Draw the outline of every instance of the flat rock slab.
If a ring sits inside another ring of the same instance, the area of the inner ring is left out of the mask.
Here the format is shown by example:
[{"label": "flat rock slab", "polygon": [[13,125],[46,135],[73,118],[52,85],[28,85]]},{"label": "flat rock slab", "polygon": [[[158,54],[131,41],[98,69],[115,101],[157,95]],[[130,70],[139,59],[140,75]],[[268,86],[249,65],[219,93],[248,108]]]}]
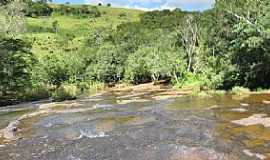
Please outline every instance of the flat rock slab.
[{"label": "flat rock slab", "polygon": [[241,120],[236,120],[232,121],[233,123],[245,126],[256,125],[263,125],[265,127],[270,127],[270,117],[265,117],[268,115],[264,114],[255,114],[247,118],[239,119]]}]

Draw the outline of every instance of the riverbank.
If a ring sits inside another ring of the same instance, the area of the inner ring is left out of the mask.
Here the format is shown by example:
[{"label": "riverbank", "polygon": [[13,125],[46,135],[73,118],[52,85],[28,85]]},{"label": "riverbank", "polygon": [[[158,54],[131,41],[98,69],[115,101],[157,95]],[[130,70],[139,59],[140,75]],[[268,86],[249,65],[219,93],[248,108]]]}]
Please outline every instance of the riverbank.
[{"label": "riverbank", "polygon": [[[219,90],[203,90],[197,86],[184,86],[181,88],[176,87],[167,83],[164,81],[160,81],[156,82],[153,82],[135,85],[130,84],[126,83],[113,84],[104,84],[98,83],[88,90],[81,93],[74,91],[73,88],[70,92],[70,87],[66,87],[69,89],[59,92],[58,93],[60,97],[59,99],[54,99],[53,97],[42,99],[37,98],[32,102],[27,100],[23,101],[15,100],[10,100],[6,101],[0,99],[0,107],[7,107],[13,105],[25,103],[25,104],[30,103],[28,104],[43,102],[62,102],[67,100],[71,100],[79,98],[83,98],[85,97],[98,95],[106,92],[115,91],[128,91],[133,92],[154,91],[152,92],[159,91],[164,91],[168,92],[169,96],[174,97],[182,96],[187,95],[195,97],[205,98],[218,95],[232,94],[241,97],[246,96],[252,94],[270,94],[270,90],[264,90],[250,91],[249,89],[241,87],[234,87],[231,91]],[[270,103],[266,100],[265,103]]]}]

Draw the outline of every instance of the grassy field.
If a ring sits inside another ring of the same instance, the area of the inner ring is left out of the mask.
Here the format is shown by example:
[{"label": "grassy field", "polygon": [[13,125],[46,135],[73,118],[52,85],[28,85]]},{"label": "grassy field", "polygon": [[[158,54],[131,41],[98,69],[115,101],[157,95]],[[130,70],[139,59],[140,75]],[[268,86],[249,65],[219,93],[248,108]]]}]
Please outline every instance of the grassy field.
[{"label": "grassy field", "polygon": [[[55,14],[49,17],[27,18],[27,26],[28,30],[26,34],[23,34],[24,38],[30,39],[33,43],[32,51],[38,56],[36,57],[41,57],[50,53],[56,53],[73,52],[77,50],[81,46],[84,39],[92,33],[97,31],[101,29],[113,29],[122,23],[138,21],[139,19],[139,15],[144,11],[137,10],[118,8],[99,6],[98,9],[101,13],[101,17],[95,18],[79,18],[71,16],[63,16]],[[57,21],[59,28],[57,33],[53,32],[52,25],[53,21]],[[120,16],[124,14],[126,16]]]}]

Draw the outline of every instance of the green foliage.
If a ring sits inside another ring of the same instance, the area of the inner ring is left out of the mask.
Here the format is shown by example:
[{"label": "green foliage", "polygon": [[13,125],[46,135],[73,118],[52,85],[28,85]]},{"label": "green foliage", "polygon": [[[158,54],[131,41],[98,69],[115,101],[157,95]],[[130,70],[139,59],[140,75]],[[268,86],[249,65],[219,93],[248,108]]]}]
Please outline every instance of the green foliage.
[{"label": "green foliage", "polygon": [[28,101],[32,101],[36,100],[45,99],[50,97],[50,92],[49,87],[43,84],[39,84],[41,85],[35,85],[30,88],[26,89],[27,90],[23,93],[22,98],[23,100]]},{"label": "green foliage", "polygon": [[59,29],[59,25],[58,21],[53,21],[52,26],[52,30],[56,33],[57,33]]},{"label": "green foliage", "polygon": [[140,83],[149,82],[151,79],[151,75],[149,66],[147,64],[147,59],[145,59],[147,53],[147,49],[143,48],[144,49],[140,49],[136,52],[128,57],[127,64],[125,70],[125,79],[130,82],[137,84]]},{"label": "green foliage", "polygon": [[122,17],[127,17],[127,15],[124,11],[123,13],[121,13],[120,12],[119,17],[124,18]]},{"label": "green foliage", "polygon": [[92,63],[87,67],[86,72],[86,78],[106,82],[115,82],[120,80],[123,76],[123,71],[124,73],[123,66],[124,62],[127,56],[122,53],[118,52],[117,48],[113,45],[105,44],[99,48],[92,60]]},{"label": "green foliage", "polygon": [[58,8],[58,6],[54,8],[54,12],[58,13],[57,14],[69,16],[75,16],[79,18],[96,18],[101,16],[101,14],[97,7],[95,6],[89,6],[85,5],[77,6],[74,7],[69,5],[60,5]]},{"label": "green foliage", "polygon": [[265,78],[270,76],[270,68],[269,64],[270,60],[270,56],[269,51],[270,51],[269,44],[269,39],[260,34],[260,32],[255,28],[245,23],[240,22],[239,24],[235,26],[234,30],[235,38],[232,42],[233,46],[232,47],[234,54],[232,58],[232,63],[236,64],[237,68],[237,71],[239,75],[239,84],[250,88],[255,89],[258,87],[269,88],[270,79]]},{"label": "green foliage", "polygon": [[78,92],[77,86],[76,85],[68,84],[63,84],[58,88],[56,89],[52,96],[53,99],[57,101],[69,100],[76,99]]},{"label": "green foliage", "polygon": [[[28,33],[21,35],[24,22],[23,11],[27,11],[16,2],[12,3],[3,0],[0,12],[0,30],[2,38],[1,43],[0,58],[1,79],[0,84],[2,93],[15,93],[25,91],[25,97],[45,97],[52,94],[55,99],[62,100],[76,97],[78,91],[92,93],[104,87],[105,83],[129,82],[134,84],[162,80],[170,80],[173,85],[184,88],[193,88],[194,95],[200,95],[204,97],[210,94],[204,90],[213,89],[231,89],[236,86],[252,88],[270,88],[270,32],[269,18],[270,3],[265,0],[254,1],[248,0],[218,0],[212,9],[202,12],[184,12],[178,9],[172,11],[168,10],[146,12],[135,10],[121,9],[104,6],[97,7],[84,5],[65,5],[47,4],[42,1],[28,3],[30,8],[28,15],[36,18],[27,18]],[[37,57],[37,61],[30,51],[31,47],[23,41],[13,38],[19,36],[30,41],[33,46],[32,51]],[[237,87],[232,90],[236,93],[241,92],[241,88]],[[55,92],[51,93],[52,88],[57,88]],[[13,25],[5,25],[10,21]],[[55,14],[51,14],[51,7]],[[44,18],[38,16],[49,16]]]},{"label": "green foliage", "polygon": [[80,87],[81,93],[82,93],[86,95],[92,95],[104,90],[105,88],[105,84],[101,82],[97,81],[83,81],[79,83],[78,84],[79,89]]},{"label": "green foliage", "polygon": [[25,22],[24,11],[26,7],[25,3],[23,1],[19,0],[13,0],[15,1],[11,1],[5,5],[0,5],[0,38],[2,38],[9,37],[14,38],[25,31]]},{"label": "green foliage", "polygon": [[175,28],[181,24],[184,17],[186,16],[186,12],[181,12],[183,11],[177,9],[173,11],[167,10],[157,11],[147,12],[143,14],[140,15],[140,19],[141,23],[149,27],[154,28],[162,28],[167,30],[171,30]]},{"label": "green foliage", "polygon": [[52,14],[53,10],[46,2],[42,1],[28,1],[28,7],[26,11],[26,15],[32,17],[36,17],[34,18],[41,16],[50,16]]},{"label": "green foliage", "polygon": [[[172,43],[174,36],[169,34],[163,37],[162,39],[152,40],[151,44],[139,46],[139,49],[134,53],[130,54],[127,60],[125,68],[125,79],[135,84],[140,83],[152,81],[156,81],[162,79],[171,79],[175,78],[176,74],[178,74],[183,70],[180,70],[182,62],[181,59],[181,51],[174,47]],[[163,34],[162,32],[159,34]]]},{"label": "green foliage", "polygon": [[44,58],[41,63],[42,67],[42,68],[45,72],[46,77],[45,80],[49,83],[53,85],[59,86],[63,83],[65,82],[69,82],[73,83],[82,78],[81,75],[83,71],[84,66],[84,62],[83,61],[80,57],[69,55],[57,55],[53,54],[45,57]]},{"label": "green foliage", "polygon": [[241,96],[245,94],[249,94],[250,92],[251,91],[247,88],[236,86],[232,88],[231,93],[238,96]]},{"label": "green foliage", "polygon": [[178,77],[179,79],[177,84],[175,85],[181,88],[186,87],[190,87],[195,89],[196,91],[197,89],[196,90],[197,87],[199,91],[202,85],[202,82],[200,78],[198,77],[199,76],[191,72],[184,72],[181,74],[182,75]]},{"label": "green foliage", "polygon": [[0,0],[0,7],[1,5],[5,5],[11,2],[10,1],[10,0]]},{"label": "green foliage", "polygon": [[23,90],[31,85],[30,81],[31,79],[31,74],[32,68],[36,61],[35,56],[31,53],[29,44],[19,39],[1,39],[0,42],[0,88],[3,95],[8,94],[17,94],[17,92],[23,91]]}]

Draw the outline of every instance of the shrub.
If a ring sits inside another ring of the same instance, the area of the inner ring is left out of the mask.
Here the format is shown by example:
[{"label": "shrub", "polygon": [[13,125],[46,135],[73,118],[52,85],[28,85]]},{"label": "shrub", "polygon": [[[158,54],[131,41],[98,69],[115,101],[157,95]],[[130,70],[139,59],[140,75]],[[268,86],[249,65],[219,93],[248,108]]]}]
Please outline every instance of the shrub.
[{"label": "shrub", "polygon": [[78,90],[76,85],[66,84],[64,84],[62,85],[54,91],[53,95],[52,93],[52,98],[57,101],[70,100],[75,99],[77,98]]},{"label": "shrub", "polygon": [[123,53],[117,51],[114,45],[103,45],[92,58],[93,58],[92,61],[86,70],[85,76],[87,80],[95,80],[103,82],[116,82],[120,80],[123,76],[124,69],[123,68],[125,60],[126,55]]},{"label": "shrub", "polygon": [[119,17],[127,17],[127,13],[123,12],[119,14]]},{"label": "shrub", "polygon": [[50,84],[59,86],[62,85],[60,84],[69,80],[70,76],[67,71],[67,69],[64,62],[64,59],[55,55],[48,55],[43,59],[43,63],[42,64],[45,71],[47,75],[48,81]]},{"label": "shrub", "polygon": [[68,54],[66,53],[62,55],[61,54],[57,55],[55,54],[49,55],[43,58],[42,65],[42,69],[45,71],[47,80],[46,81],[53,85],[60,86],[61,84],[66,82],[73,83],[81,79],[82,71],[83,73],[85,65],[83,59],[83,58],[77,55],[73,54]]},{"label": "shrub", "polygon": [[31,48],[29,44],[19,39],[0,39],[0,91],[3,95],[8,94],[10,93],[15,94],[18,92],[22,92],[27,88],[31,86],[31,72],[33,67],[36,62],[36,58],[32,53],[30,50]]},{"label": "shrub", "polygon": [[231,92],[232,94],[240,96],[247,94],[251,93],[249,92],[251,91],[247,88],[242,87],[238,86],[237,86],[233,87],[233,88]]},{"label": "shrub", "polygon": [[88,18],[96,18],[101,16],[101,13],[96,6],[88,7],[90,6],[85,5],[74,7],[73,7],[69,5],[59,5],[61,6],[54,9],[55,11],[56,12],[61,15],[68,15],[75,16],[81,18],[79,17]]},{"label": "shrub", "polygon": [[145,57],[146,55],[146,51],[145,53],[143,49],[139,50],[133,54],[132,54],[128,57],[127,62],[125,69],[125,74],[124,76],[127,81],[135,84],[147,82],[151,81],[151,72],[149,66],[147,65],[147,61]]},{"label": "shrub", "polygon": [[38,1],[34,2],[35,1],[29,1],[28,4],[28,10],[26,11],[26,15],[31,17],[46,16],[50,16],[52,14],[53,10],[46,2],[42,1]]},{"label": "shrub", "polygon": [[50,96],[50,94],[49,87],[45,85],[40,85],[36,86],[32,87],[34,88],[28,89],[23,93],[23,99],[26,101],[30,101],[43,99],[51,97]]},{"label": "shrub", "polygon": [[180,83],[176,84],[176,86],[182,88],[182,87],[189,88],[187,87],[194,88],[200,88],[197,90],[201,90],[203,83],[196,74],[195,74],[191,72],[183,72],[179,78],[178,76],[178,82]]},{"label": "shrub", "polygon": [[90,86],[87,91],[87,94],[90,95],[98,93],[100,91],[101,91],[105,89],[105,84],[100,82],[92,82],[90,85]]},{"label": "shrub", "polygon": [[57,33],[59,29],[59,24],[57,20],[56,20],[52,22],[52,29],[54,33]]}]

